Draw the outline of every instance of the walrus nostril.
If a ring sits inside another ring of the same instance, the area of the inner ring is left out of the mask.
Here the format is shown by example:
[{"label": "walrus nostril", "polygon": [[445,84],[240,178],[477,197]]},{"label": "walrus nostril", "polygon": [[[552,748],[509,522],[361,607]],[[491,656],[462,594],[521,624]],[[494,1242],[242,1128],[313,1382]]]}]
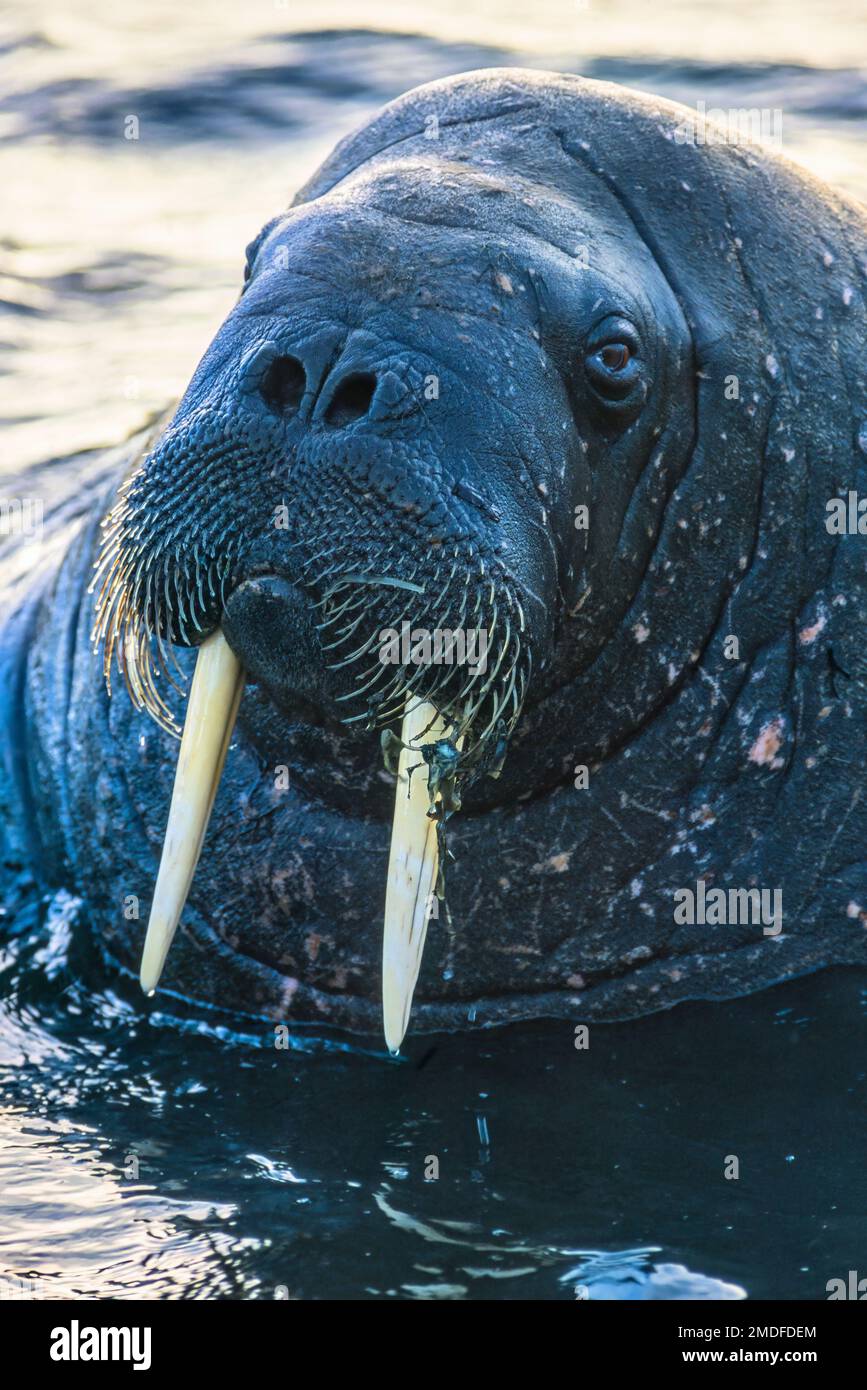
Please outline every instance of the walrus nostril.
[{"label": "walrus nostril", "polygon": [[282,356],[274,359],[266,370],[259,387],[260,394],[267,405],[272,409],[283,414],[293,412],[298,409],[306,388],[306,374],[299,360],[291,356]]},{"label": "walrus nostril", "polygon": [[376,377],[371,373],[358,373],[347,377],[337,388],[326,412],[326,422],[330,425],[338,427],[347,425],[367,414],[376,389]]}]

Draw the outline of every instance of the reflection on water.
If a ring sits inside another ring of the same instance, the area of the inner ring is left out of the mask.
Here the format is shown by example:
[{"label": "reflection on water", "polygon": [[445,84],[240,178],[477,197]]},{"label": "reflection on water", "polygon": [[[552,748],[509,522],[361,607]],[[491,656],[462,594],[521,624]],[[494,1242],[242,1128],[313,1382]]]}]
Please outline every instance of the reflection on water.
[{"label": "reflection on water", "polygon": [[[577,1051],[569,1023],[413,1042],[401,1063],[342,1040],[300,1034],[279,1052],[263,1024],[143,1006],[132,985],[105,978],[74,901],[62,893],[45,905],[25,882],[10,895],[0,958],[0,1081],[7,1104],[0,1131],[0,1294],[25,1297],[486,1298],[824,1297],[827,1281],[863,1264],[867,1235],[863,979],[837,971],[729,1005],[693,1005],[633,1025],[593,1029],[590,1051]],[[727,3],[549,0],[531,13],[523,0],[442,0],[437,6],[369,0],[360,33],[358,4],[321,4],[314,35],[293,0],[180,8],[166,0],[7,5],[0,34],[0,183],[9,190],[0,233],[0,404],[5,472],[121,438],[180,391],[239,288],[244,245],[342,134],[405,86],[468,67],[512,61],[608,78],[695,104],[782,109],[785,152],[856,195],[867,196],[866,10],[859,3]],[[139,119],[139,140],[123,138],[129,115]],[[741,1167],[737,1181],[723,1175],[733,1155]]]},{"label": "reflection on water", "polygon": [[[322,31],[304,34],[297,3],[208,4],[206,24],[199,8],[142,0],[110,7],[102,0],[62,9],[25,2],[10,7],[0,40],[0,182],[19,193],[5,204],[0,244],[0,408],[6,470],[79,449],[116,441],[179,393],[239,290],[245,244],[288,199],[336,139],[405,87],[465,68],[513,62],[580,72],[710,107],[782,110],[784,151],[855,195],[867,198],[867,96],[863,68],[867,47],[867,10],[859,3],[701,3],[549,0],[528,19],[524,3],[446,4],[366,3],[365,22],[398,32]],[[320,5],[316,22],[358,25],[358,3]],[[138,121],[138,139],[127,139],[130,115]]]}]

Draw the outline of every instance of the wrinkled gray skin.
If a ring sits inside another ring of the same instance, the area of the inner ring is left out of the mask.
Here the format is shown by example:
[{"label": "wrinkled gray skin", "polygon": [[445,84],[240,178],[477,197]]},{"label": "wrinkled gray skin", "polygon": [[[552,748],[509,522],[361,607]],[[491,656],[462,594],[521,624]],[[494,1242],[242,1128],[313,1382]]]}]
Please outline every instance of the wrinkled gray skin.
[{"label": "wrinkled gray skin", "polygon": [[[43,876],[81,893],[113,959],[136,970],[173,780],[178,745],[132,706],[118,679],[110,701],[88,641],[94,600],[86,595],[104,516],[122,476],[144,463],[133,489],[139,541],[165,605],[167,634],[194,644],[220,620],[250,679],[185,918],[162,987],[254,1014],[378,1030],[381,928],[393,793],[375,730],[339,720],[377,712],[350,698],[363,663],[331,672],[317,627],[324,572],[414,578],[425,593],[370,583],[359,639],[407,614],[418,626],[455,615],[460,594],[496,593],[504,611],[526,613],[521,662],[533,660],[525,701],[500,780],[477,776],[449,830],[448,909],[431,926],[412,1019],[416,1030],[548,1016],[624,1018],[690,998],[737,995],[825,965],[867,962],[865,537],[828,535],[825,502],[854,488],[867,497],[864,212],[767,151],[686,142],[687,110],[604,84],[521,70],[485,70],[410,91],[345,142],[250,248],[246,288],[204,358],[167,430],[125,457],[80,462],[75,497],[52,511],[55,541],[42,571],[17,585],[6,630],[9,857],[31,853]],[[765,936],[762,924],[677,925],[673,894],[701,878],[712,887],[782,889],[783,933]],[[601,349],[626,342],[632,358],[622,372],[606,366]],[[140,898],[141,921],[124,919],[126,896]],[[589,787],[574,787],[575,766],[589,766]],[[575,529],[575,507],[589,507],[589,528]],[[276,767],[289,767],[289,790],[275,787]]]}]

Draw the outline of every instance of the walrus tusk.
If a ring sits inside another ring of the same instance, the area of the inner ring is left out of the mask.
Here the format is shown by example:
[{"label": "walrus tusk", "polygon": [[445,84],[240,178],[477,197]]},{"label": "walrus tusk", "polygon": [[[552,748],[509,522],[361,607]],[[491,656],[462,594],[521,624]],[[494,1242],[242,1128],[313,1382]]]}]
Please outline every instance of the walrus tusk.
[{"label": "walrus tusk", "polygon": [[[429,817],[428,768],[414,742],[426,734],[426,742],[446,738],[448,727],[431,704],[409,701],[404,714],[398,772],[387,881],[382,954],[382,995],[385,1042],[392,1055],[398,1052],[408,1027],[414,990],[419,973],[438,868],[438,846],[435,820]],[[409,766],[414,768],[411,778],[408,774]]]},{"label": "walrus tusk", "polygon": [[198,655],[190,691],[168,820],[141,963],[140,982],[146,995],[155,990],[187,898],[218,787],[244,685],[244,670],[219,629],[203,642]]},{"label": "walrus tusk", "polygon": [[[244,670],[219,630],[201,645],[192,681],[164,843],[141,962],[140,979],[143,992],[151,994],[157,986],[188,894],[218,787],[244,685]],[[400,754],[386,894],[382,962],[383,1019],[386,1044],[392,1053],[398,1053],[408,1025],[414,990],[419,972],[438,867],[436,821],[429,817],[428,768],[413,740],[434,741],[448,737],[448,726],[431,704],[409,700],[404,717]]]}]

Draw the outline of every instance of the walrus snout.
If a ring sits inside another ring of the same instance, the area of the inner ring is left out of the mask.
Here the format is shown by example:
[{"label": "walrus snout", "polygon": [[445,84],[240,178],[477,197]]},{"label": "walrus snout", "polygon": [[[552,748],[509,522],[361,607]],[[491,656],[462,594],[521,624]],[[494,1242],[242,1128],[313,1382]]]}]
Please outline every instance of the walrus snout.
[{"label": "walrus snout", "polygon": [[239,371],[238,389],[241,396],[257,396],[270,412],[283,418],[307,421],[314,415],[326,428],[339,429],[370,416],[381,416],[393,391],[394,373],[382,373],[376,361],[348,362],[331,370],[336,346],[329,336],[324,341],[285,353],[270,339],[257,345],[243,357]]}]

